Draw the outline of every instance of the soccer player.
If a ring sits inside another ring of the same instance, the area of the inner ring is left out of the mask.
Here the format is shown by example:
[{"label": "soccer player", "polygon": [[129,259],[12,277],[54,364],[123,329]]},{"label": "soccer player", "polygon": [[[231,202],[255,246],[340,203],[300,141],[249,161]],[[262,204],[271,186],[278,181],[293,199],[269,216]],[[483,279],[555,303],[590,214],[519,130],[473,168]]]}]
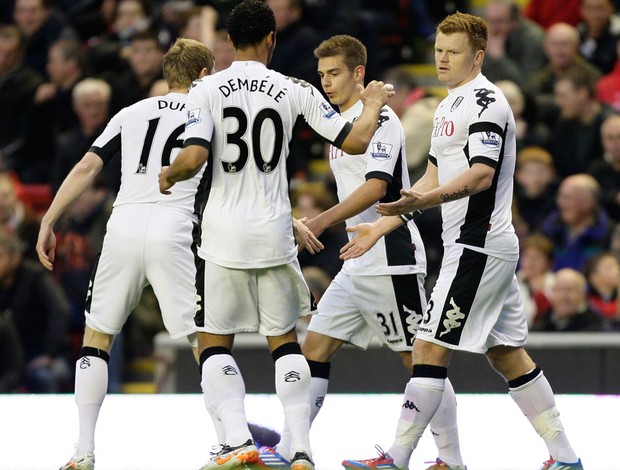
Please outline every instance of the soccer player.
[{"label": "soccer player", "polygon": [[310,293],[301,273],[294,244],[286,162],[294,123],[300,114],[320,136],[353,154],[364,153],[377,126],[380,110],[394,92],[381,82],[371,82],[362,93],[364,108],[356,122],[352,124],[338,114],[312,85],[266,68],[275,45],[275,20],[272,10],[262,1],[248,0],[235,5],[228,19],[229,37],[235,49],[235,60],[227,69],[199,81],[190,91],[187,104],[188,113],[184,149],[170,167],[163,169],[160,178],[160,190],[166,194],[178,182],[192,176],[208,159],[212,180],[202,215],[202,241],[198,253],[205,259],[204,290],[196,317],[204,398],[222,423],[226,440],[221,450],[203,468],[238,468],[258,461],[258,451],[251,439],[246,420],[244,406],[245,384],[231,352],[235,333],[257,331],[266,337],[275,365],[275,385],[291,433],[291,468],[298,470],[313,469],[309,432],[310,371],[297,340],[295,327],[298,316],[310,311]]},{"label": "soccer player", "polygon": [[163,69],[170,91],[166,96],[145,99],[122,110],[111,119],[103,132],[64,180],[42,221],[36,248],[41,263],[49,270],[53,269],[56,242],[53,230],[55,222],[89,185],[106,164],[120,151],[122,179],[109,221],[99,260],[93,271],[86,299],[86,323],[83,344],[76,366],[75,395],[79,416],[79,437],[75,454],[61,469],[93,470],[94,466],[94,437],[97,418],[107,390],[109,354],[115,337],[121,330],[129,314],[137,304],[146,285],[151,284],[160,304],[165,325],[172,338],[187,337],[196,352],[197,343],[194,320],[196,297],[196,234],[199,227],[197,210],[204,185],[204,168],[198,168],[193,177],[178,185],[167,198],[158,191],[158,174],[161,168],[173,160],[182,147],[186,117],[186,96],[192,81],[210,73],[214,65],[214,56],[207,47],[194,40],[179,39],[163,58]]},{"label": "soccer player", "polygon": [[[378,204],[377,209],[384,217],[373,223],[349,228],[360,233],[341,250],[344,259],[359,256],[381,236],[401,224],[400,216],[411,217],[411,212],[442,205],[444,255],[438,278],[414,344],[412,377],[406,387],[395,439],[388,452],[393,465],[380,467],[406,469],[412,452],[441,402],[450,356],[454,349],[485,354],[493,368],[507,380],[510,394],[547,446],[550,456],[541,469],[583,469],[564,431],[552,390],[542,371],[524,350],[528,329],[515,274],[518,256],[518,242],[511,221],[511,209],[516,151],[515,124],[508,102],[501,91],[480,73],[487,42],[487,27],[481,18],[456,12],[438,24],[435,45],[435,62],[439,80],[448,87],[448,95],[440,104],[435,113],[429,161],[425,175],[408,190],[401,191],[402,197],[398,202]],[[378,468],[372,461],[344,460],[345,468]]]},{"label": "soccer player", "polygon": [[[398,354],[411,373],[412,361],[412,347],[418,325],[426,309],[424,283],[426,264],[424,245],[414,221],[410,221],[395,229],[361,257],[347,260],[320,300],[317,313],[312,317],[301,349],[310,366],[312,388],[310,418],[312,422],[321,408],[327,392],[332,358],[345,342],[365,350],[374,336]],[[393,202],[400,198],[400,189],[411,187],[407,170],[404,132],[399,119],[390,107],[386,106],[381,109],[378,127],[367,150],[361,155],[349,154],[332,145],[329,150],[329,162],[336,181],[339,203],[305,223],[317,237],[328,227],[346,221],[347,227],[374,221],[380,217],[373,206],[378,202]],[[363,85],[367,55],[365,46],[355,37],[338,35],[325,40],[315,49],[322,88],[332,104],[338,106],[341,115],[352,123],[359,115],[363,108],[358,85]],[[439,468],[441,462],[453,469],[463,469],[456,423],[456,399],[451,384],[447,379],[441,408],[431,426],[439,451],[439,462],[431,468]],[[289,459],[289,440],[286,428],[276,450],[264,449],[261,453],[261,461]]]}]

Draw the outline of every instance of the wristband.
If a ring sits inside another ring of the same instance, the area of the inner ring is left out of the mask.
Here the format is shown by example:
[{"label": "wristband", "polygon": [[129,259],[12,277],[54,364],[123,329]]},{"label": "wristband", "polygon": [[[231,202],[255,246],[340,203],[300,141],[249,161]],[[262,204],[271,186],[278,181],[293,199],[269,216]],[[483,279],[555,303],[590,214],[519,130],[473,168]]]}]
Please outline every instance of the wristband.
[{"label": "wristband", "polygon": [[400,214],[398,217],[402,220],[404,224],[406,224],[419,216],[423,213],[423,209],[419,209],[412,212],[404,214]]}]

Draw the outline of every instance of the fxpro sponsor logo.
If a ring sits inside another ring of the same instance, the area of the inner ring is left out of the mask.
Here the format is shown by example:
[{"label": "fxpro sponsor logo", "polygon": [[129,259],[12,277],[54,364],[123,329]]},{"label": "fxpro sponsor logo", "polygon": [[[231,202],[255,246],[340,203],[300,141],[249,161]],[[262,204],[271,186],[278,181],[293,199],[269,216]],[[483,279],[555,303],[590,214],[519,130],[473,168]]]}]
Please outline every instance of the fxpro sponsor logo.
[{"label": "fxpro sponsor logo", "polygon": [[371,157],[376,160],[387,160],[391,159],[391,152],[393,147],[391,144],[387,144],[379,142],[374,142],[372,145]]},{"label": "fxpro sponsor logo", "polygon": [[435,118],[433,125],[433,137],[440,137],[447,136],[449,137],[453,135],[455,131],[455,126],[454,122],[450,120],[445,120],[447,119],[442,115],[441,119]]},{"label": "fxpro sponsor logo", "polygon": [[188,111],[188,118],[186,124],[186,128],[192,126],[201,122],[200,111],[199,107]]}]

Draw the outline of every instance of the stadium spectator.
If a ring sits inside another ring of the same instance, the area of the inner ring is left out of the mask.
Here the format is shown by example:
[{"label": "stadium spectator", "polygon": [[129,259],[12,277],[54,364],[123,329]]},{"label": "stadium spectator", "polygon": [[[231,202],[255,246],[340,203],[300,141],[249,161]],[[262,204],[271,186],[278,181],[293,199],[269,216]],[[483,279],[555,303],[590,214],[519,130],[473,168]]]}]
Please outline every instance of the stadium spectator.
[{"label": "stadium spectator", "polygon": [[25,203],[20,199],[19,192],[20,183],[11,172],[0,171],[0,230],[17,235],[20,239],[23,245],[23,256],[29,259],[36,259],[35,245],[39,228],[39,222],[37,214]]},{"label": "stadium spectator", "polygon": [[558,113],[557,108],[554,103],[554,87],[557,80],[565,75],[566,71],[574,67],[584,69],[586,73],[592,76],[595,81],[602,75],[599,70],[580,56],[579,51],[579,35],[577,30],[574,26],[564,23],[556,23],[545,32],[544,49],[548,62],[542,69],[525,79],[524,91],[536,101],[539,119],[547,125],[552,125]]},{"label": "stadium spectator", "polygon": [[306,81],[316,86],[320,86],[313,56],[313,50],[319,42],[319,36],[316,30],[302,22],[303,8],[303,0],[266,0],[267,5],[273,10],[276,20],[277,37],[278,45],[275,49],[270,64],[271,68],[285,75]]},{"label": "stadium spectator", "polygon": [[101,34],[89,41],[91,63],[93,67],[93,72],[97,75],[123,72],[126,68],[126,60],[129,54],[131,40],[135,35],[149,30],[153,20],[150,0],[120,0],[113,2],[107,0],[102,3],[102,16],[111,22],[109,28]]},{"label": "stadium spectator", "polygon": [[545,218],[555,210],[555,197],[557,190],[557,182],[552,158],[549,152],[541,147],[531,146],[523,149],[517,153],[514,195],[516,209],[527,226],[525,232],[530,233],[537,231]]},{"label": "stadium spectator", "polygon": [[38,87],[43,81],[43,77],[33,69],[25,65],[23,61],[24,43],[18,28],[12,25],[0,25],[0,104],[0,123],[0,169],[6,169],[15,170],[20,177],[29,168],[24,153],[25,139],[33,106],[33,99]]},{"label": "stadium spectator", "polygon": [[18,331],[20,340],[24,348],[25,370],[23,385],[26,391],[33,393],[56,393],[68,390],[72,374],[69,365],[70,351],[68,341],[68,320],[69,316],[67,300],[62,289],[48,272],[35,261],[24,259],[22,255],[22,242],[16,235],[0,232],[0,311],[10,313]]},{"label": "stadium spectator", "polygon": [[12,312],[0,312],[0,393],[4,394],[18,391],[18,387],[21,383],[24,365],[23,349],[17,329],[12,318]]},{"label": "stadium spectator", "polygon": [[595,79],[586,70],[573,67],[557,80],[554,86],[555,102],[560,114],[553,127],[550,142],[550,149],[554,162],[554,166],[559,177],[563,178],[573,174],[586,172],[593,162],[602,160],[603,150],[601,138],[601,126],[606,117],[613,112],[609,107],[600,103],[595,96]]},{"label": "stadium spectator", "polygon": [[[60,136],[57,140],[56,150],[50,180],[52,187],[52,192],[56,193],[62,181],[73,167],[90,147],[95,139],[102,131],[110,115],[111,88],[104,80],[93,78],[86,78],[78,83],[74,88],[72,94],[73,109],[78,117],[79,124],[70,131]],[[103,170],[106,177],[114,192],[118,189],[120,177],[120,159],[113,159]]]},{"label": "stadium spectator", "polygon": [[550,308],[550,303],[549,299],[554,280],[554,274],[552,270],[553,264],[554,248],[552,242],[545,236],[538,234],[534,234],[527,237],[520,248],[520,254],[519,267],[517,271],[517,277],[524,302],[525,311],[529,328],[533,325],[537,318]]},{"label": "stadium spectator", "polygon": [[[39,86],[34,98],[35,104],[40,107],[47,106],[44,115],[54,123],[54,135],[67,131],[77,124],[77,117],[71,109],[73,86],[88,74],[88,58],[81,43],[73,39],[60,39],[51,45],[46,66],[46,70],[49,80]],[[42,112],[40,108],[35,112]]]},{"label": "stadium spectator", "polygon": [[524,12],[526,17],[539,24],[546,30],[558,23],[566,23],[575,26],[582,20],[580,10],[581,4],[581,0],[527,0]]},{"label": "stadium spectator", "polygon": [[161,67],[163,57],[165,52],[153,31],[137,32],[131,39],[127,51],[127,62],[128,68],[120,74],[105,74],[101,77],[106,79],[112,87],[111,113],[114,114],[123,108],[131,105],[147,97],[154,82],[163,78]]},{"label": "stadium spectator", "polygon": [[[74,86],[86,76],[87,58],[82,46],[76,39],[60,39],[50,46],[47,67],[49,81],[40,85],[34,97],[35,104],[26,137],[28,143],[27,148],[29,165],[26,171],[28,180],[44,183],[50,183],[50,173],[55,157],[55,151],[56,139],[63,133],[72,130],[79,122],[72,105],[72,94]],[[48,152],[41,152],[41,148],[52,149]]]},{"label": "stadium spectator", "polygon": [[14,22],[24,36],[26,43],[24,58],[24,63],[45,77],[49,49],[56,40],[63,38],[77,38],[77,34],[64,16],[55,6],[52,0],[15,0],[13,14]]},{"label": "stadium spectator", "polygon": [[615,320],[620,320],[620,313],[617,298],[620,287],[620,263],[615,255],[611,252],[607,251],[597,255],[590,259],[585,265],[583,272],[586,278],[588,286],[588,293],[587,297],[588,303],[591,309],[603,317]]},{"label": "stadium spectator", "polygon": [[[608,73],[599,78],[596,84],[596,96],[599,101],[608,105],[617,112],[620,112],[620,60],[616,58],[613,69]],[[616,53],[620,58],[620,39],[616,41]]]},{"label": "stadium spectator", "polygon": [[581,13],[583,20],[576,26],[580,36],[580,52],[583,57],[596,67],[603,75],[611,72],[617,59],[616,46],[617,41],[620,36],[620,17],[616,14],[613,0],[581,0]]},{"label": "stadium spectator", "polygon": [[593,162],[587,172],[592,175],[597,181],[601,188],[601,204],[611,218],[616,222],[620,222],[620,115],[615,114],[606,118],[601,125],[601,137],[604,153],[604,158]]},{"label": "stadium spectator", "polygon": [[608,327],[604,319],[599,315],[589,308],[587,300],[587,284],[585,276],[579,271],[569,268],[564,268],[556,272],[554,284],[551,290],[551,307],[538,318],[531,328],[531,331],[560,332],[606,331]]},{"label": "stadium spectator", "polygon": [[549,144],[550,136],[550,131],[548,127],[538,119],[538,114],[535,101],[527,94],[522,89],[517,83],[505,80],[500,80],[495,83],[504,93],[507,99],[515,117],[517,148],[518,151],[529,146],[538,146],[545,147]]},{"label": "stadium spectator", "polygon": [[525,77],[529,77],[540,70],[547,62],[543,47],[544,37],[544,29],[538,24],[523,16],[521,9],[515,0],[491,0],[485,5],[484,14],[489,30],[489,38],[483,72],[491,81],[504,80],[510,80],[514,82],[519,82]]},{"label": "stadium spectator", "polygon": [[561,181],[556,200],[557,209],[544,220],[542,226],[542,232],[551,239],[555,247],[554,260],[554,270],[565,268],[571,268],[578,271],[582,270],[586,261],[595,255],[607,250],[610,240],[611,228],[609,218],[605,211],[600,207],[600,197],[601,189],[597,182],[591,175],[583,174],[577,174],[568,177]]}]

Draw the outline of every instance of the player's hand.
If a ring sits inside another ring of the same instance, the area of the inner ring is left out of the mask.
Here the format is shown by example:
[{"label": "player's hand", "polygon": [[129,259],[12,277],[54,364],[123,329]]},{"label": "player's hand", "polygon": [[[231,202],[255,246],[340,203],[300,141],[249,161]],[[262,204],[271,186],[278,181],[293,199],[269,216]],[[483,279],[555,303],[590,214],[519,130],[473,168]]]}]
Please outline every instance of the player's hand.
[{"label": "player's hand", "polygon": [[346,231],[350,233],[356,233],[353,239],[350,241],[340,249],[340,259],[345,260],[356,258],[361,256],[372,248],[381,236],[376,227],[369,223],[364,223],[349,227],[346,227]]},{"label": "player's hand", "polygon": [[357,86],[360,90],[361,98],[365,105],[371,103],[376,103],[382,108],[395,93],[393,85],[385,83],[381,81],[371,81],[363,90],[361,85]]},{"label": "player's hand", "polygon": [[55,260],[56,238],[51,227],[49,225],[41,224],[41,225],[36,246],[36,251],[40,261],[45,268],[51,271],[53,270],[53,264]]},{"label": "player's hand", "polygon": [[298,246],[298,251],[306,249],[312,254],[318,253],[320,251],[325,247],[305,224],[307,217],[300,219],[293,218],[294,235]]},{"label": "player's hand", "polygon": [[389,203],[381,203],[377,204],[376,209],[379,214],[386,216],[394,216],[408,213],[425,208],[422,198],[423,198],[423,194],[414,190],[408,189],[404,189],[400,191],[402,197],[397,201]]},{"label": "player's hand", "polygon": [[168,195],[172,193],[168,190],[175,184],[169,181],[167,177],[168,171],[169,166],[163,166],[158,176],[159,182],[159,187],[160,193]]}]

